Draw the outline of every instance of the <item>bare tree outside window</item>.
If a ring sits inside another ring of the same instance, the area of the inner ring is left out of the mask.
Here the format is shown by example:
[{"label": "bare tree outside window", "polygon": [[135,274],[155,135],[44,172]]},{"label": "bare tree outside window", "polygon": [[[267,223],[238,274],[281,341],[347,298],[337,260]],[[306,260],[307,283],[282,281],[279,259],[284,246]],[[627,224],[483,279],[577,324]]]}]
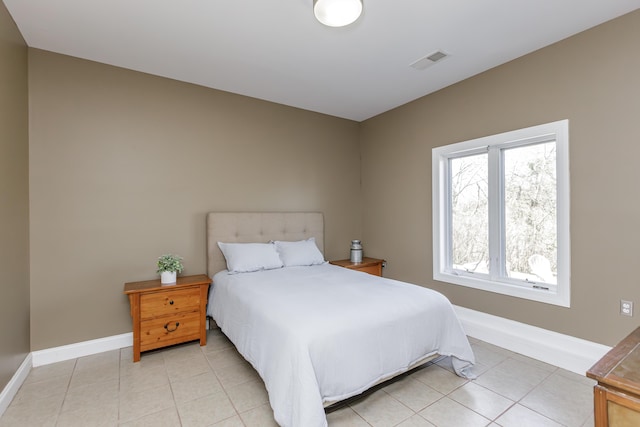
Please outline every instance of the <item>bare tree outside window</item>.
[{"label": "bare tree outside window", "polygon": [[[537,282],[556,283],[557,260],[556,207],[556,156],[555,141],[515,147],[502,150],[504,194],[504,246],[507,276]],[[453,268],[478,273],[489,273],[488,212],[488,155],[485,153],[450,159],[452,250]]]},{"label": "bare tree outside window", "polygon": [[485,153],[476,155],[450,159],[451,182],[452,244],[452,255],[453,267],[471,272],[488,272],[489,251],[488,242],[488,157]]},{"label": "bare tree outside window", "polygon": [[505,235],[505,253],[509,276],[556,284],[557,267],[556,174],[556,142],[548,142],[503,150],[504,161]]}]

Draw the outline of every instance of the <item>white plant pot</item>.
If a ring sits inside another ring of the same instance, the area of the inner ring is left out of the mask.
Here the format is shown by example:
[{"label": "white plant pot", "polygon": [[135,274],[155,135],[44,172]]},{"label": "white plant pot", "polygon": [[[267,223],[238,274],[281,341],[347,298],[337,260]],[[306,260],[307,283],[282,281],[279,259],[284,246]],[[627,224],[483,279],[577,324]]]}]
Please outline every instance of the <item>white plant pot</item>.
[{"label": "white plant pot", "polygon": [[177,272],[174,272],[166,271],[161,273],[161,284],[172,284],[176,283]]}]

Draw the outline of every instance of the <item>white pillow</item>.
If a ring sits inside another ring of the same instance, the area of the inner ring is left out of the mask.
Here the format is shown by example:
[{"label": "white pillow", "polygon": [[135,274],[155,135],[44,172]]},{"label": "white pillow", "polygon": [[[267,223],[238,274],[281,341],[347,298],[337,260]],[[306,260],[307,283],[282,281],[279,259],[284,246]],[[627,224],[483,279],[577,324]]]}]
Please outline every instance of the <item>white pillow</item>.
[{"label": "white pillow", "polygon": [[228,272],[231,274],[281,268],[283,264],[273,244],[269,243],[228,243],[218,242],[218,245],[226,260]]},{"label": "white pillow", "polygon": [[324,257],[318,248],[315,242],[315,238],[312,237],[306,240],[292,242],[284,241],[274,241],[275,247],[285,267],[296,266],[305,266],[316,265],[325,263]]}]

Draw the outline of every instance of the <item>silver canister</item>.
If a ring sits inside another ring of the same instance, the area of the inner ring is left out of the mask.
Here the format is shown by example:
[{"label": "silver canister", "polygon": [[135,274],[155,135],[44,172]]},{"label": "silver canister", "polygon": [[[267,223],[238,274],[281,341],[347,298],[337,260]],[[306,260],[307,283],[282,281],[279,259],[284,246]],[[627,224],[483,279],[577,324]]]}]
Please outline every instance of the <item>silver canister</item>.
[{"label": "silver canister", "polygon": [[362,247],[361,242],[360,240],[352,240],[351,242],[350,253],[350,261],[354,263],[361,263],[363,258],[363,251]]}]

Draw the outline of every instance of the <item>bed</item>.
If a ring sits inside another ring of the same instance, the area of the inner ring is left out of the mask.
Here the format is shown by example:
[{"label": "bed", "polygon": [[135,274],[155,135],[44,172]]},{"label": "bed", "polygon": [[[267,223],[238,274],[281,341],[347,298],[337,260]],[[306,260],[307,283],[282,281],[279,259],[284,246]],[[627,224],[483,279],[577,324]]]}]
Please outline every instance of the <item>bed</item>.
[{"label": "bed", "polygon": [[[276,422],[285,427],[322,427],[327,425],[324,407],[362,393],[371,387],[439,356],[452,356],[452,364],[458,375],[471,379],[474,356],[466,336],[448,300],[440,293],[418,286],[347,269],[324,262],[324,226],[322,213],[211,213],[207,217],[207,272],[213,280],[207,313],[234,344],[239,352],[256,370],[264,381]],[[254,247],[267,250],[276,245],[284,265],[257,270],[237,268],[237,259],[229,249]],[[315,255],[309,241],[320,255]]]}]

